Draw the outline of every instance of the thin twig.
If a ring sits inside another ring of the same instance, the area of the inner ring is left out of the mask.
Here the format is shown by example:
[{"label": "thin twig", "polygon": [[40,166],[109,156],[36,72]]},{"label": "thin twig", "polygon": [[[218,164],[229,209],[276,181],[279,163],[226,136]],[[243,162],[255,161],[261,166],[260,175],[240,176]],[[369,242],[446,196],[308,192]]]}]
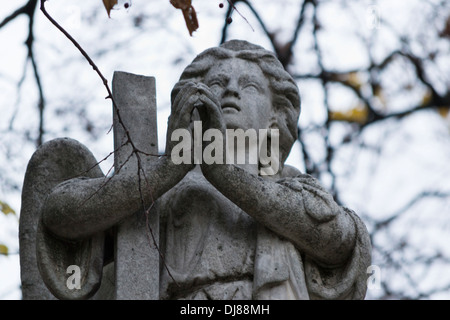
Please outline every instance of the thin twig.
[{"label": "thin twig", "polygon": [[[148,223],[148,212],[154,206],[154,201],[152,193],[149,187],[150,185],[143,169],[140,153],[149,156],[161,156],[144,152],[138,149],[133,142],[129,131],[126,127],[120,115],[120,111],[109,86],[107,80],[103,75],[97,66],[87,53],[72,36],[49,15],[45,8],[45,0],[41,0],[41,9],[44,14],[54,26],[58,28],[74,45],[91,65],[100,78],[108,93],[107,98],[111,99],[117,116],[118,121],[124,130],[127,138],[125,142],[121,147],[129,143],[132,147],[132,151],[129,156],[119,168],[115,168],[117,169],[115,173],[118,173],[122,167],[126,164],[133,155],[135,155],[137,159],[137,168],[139,192],[142,204],[143,207],[146,213],[146,220]],[[141,184],[141,170],[150,192],[151,202],[150,209],[145,210],[145,204]],[[110,177],[91,195],[80,205],[83,205],[99,192],[99,191],[105,187],[112,177]],[[147,222],[147,226],[152,237],[153,243],[157,249],[161,257],[163,257],[157,244],[157,242],[150,227]],[[176,284],[175,280],[172,276],[163,259],[163,262],[170,276]]]},{"label": "thin twig", "polygon": [[[231,0],[227,0],[227,1],[232,8],[234,10],[245,20],[252,30],[254,32],[255,30],[254,29],[249,22],[239,11],[233,3],[233,1]],[[240,1],[247,2],[246,0],[242,0]]]}]

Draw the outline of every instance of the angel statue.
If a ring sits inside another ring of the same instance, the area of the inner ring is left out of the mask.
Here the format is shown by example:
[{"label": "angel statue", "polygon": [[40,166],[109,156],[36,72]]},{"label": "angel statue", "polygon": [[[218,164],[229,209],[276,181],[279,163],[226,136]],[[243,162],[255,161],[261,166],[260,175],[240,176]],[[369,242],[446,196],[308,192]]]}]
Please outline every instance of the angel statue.
[{"label": "angel statue", "polygon": [[[132,298],[137,296],[168,300],[177,299],[364,299],[367,288],[367,270],[371,262],[371,246],[367,229],[355,212],[338,204],[318,180],[284,163],[297,137],[297,128],[300,111],[300,98],[298,86],[273,53],[261,47],[242,40],[231,40],[200,53],[182,73],[171,94],[171,112],[168,122],[165,154],[157,156],[142,153],[139,161],[128,142],[130,153],[112,175],[105,177],[94,156],[79,142],[66,138],[55,139],[44,144],[35,152],[27,167],[22,198],[20,240],[21,248],[22,286],[25,299],[113,299]],[[158,254],[141,266],[135,254],[138,243],[127,239],[128,250],[117,249],[121,240],[120,225],[144,210],[148,215],[138,215],[139,219],[156,219],[154,241]],[[121,277],[139,270],[145,280],[132,282],[126,294],[120,293]],[[78,286],[69,286],[68,266],[78,267],[81,273]],[[139,131],[135,138],[151,142],[144,125],[128,126]],[[246,134],[244,144],[230,143],[229,132]],[[144,90],[126,90],[139,103]],[[253,149],[259,156],[263,147],[267,157],[257,157],[257,161],[248,161]],[[128,263],[126,272],[119,268],[121,258]],[[243,155],[246,161],[236,161],[231,155]],[[252,143],[251,132],[256,134],[257,143]],[[202,138],[195,140],[186,140],[189,135]],[[131,121],[142,121],[139,115]]]}]

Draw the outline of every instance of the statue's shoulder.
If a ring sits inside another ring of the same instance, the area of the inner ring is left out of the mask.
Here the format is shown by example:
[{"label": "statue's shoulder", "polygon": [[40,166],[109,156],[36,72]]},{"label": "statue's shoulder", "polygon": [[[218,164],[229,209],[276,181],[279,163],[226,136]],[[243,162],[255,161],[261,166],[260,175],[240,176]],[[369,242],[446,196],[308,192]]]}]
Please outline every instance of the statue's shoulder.
[{"label": "statue's shoulder", "polygon": [[292,178],[297,176],[302,175],[302,172],[298,169],[290,165],[284,165],[283,170],[281,170],[280,178]]}]

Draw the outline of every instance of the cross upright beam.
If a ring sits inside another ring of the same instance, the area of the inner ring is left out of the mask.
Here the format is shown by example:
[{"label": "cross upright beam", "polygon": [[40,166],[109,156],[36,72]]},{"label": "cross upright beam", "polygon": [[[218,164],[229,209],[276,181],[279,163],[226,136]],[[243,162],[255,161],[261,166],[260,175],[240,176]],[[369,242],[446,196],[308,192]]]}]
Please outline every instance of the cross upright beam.
[{"label": "cross upright beam", "polygon": [[[148,154],[158,154],[158,148],[155,78],[115,71],[113,79],[113,95],[120,113],[120,122],[117,112],[113,106],[114,151],[115,149],[114,162],[115,173],[119,170],[126,170],[135,175],[141,174],[141,179],[145,179],[142,172],[138,173],[138,163],[136,155],[130,156],[133,151],[132,147],[129,143],[124,145],[128,138],[124,127],[128,132],[135,147]],[[158,250],[148,233],[145,216],[143,210],[131,215],[124,221],[117,226],[115,237],[115,293],[116,299],[121,300],[159,299],[159,255]],[[156,210],[152,209],[149,215],[149,225],[156,240],[159,238],[159,218]],[[155,159],[154,157],[139,153],[144,168],[146,163]],[[149,192],[147,189],[141,192]]]}]

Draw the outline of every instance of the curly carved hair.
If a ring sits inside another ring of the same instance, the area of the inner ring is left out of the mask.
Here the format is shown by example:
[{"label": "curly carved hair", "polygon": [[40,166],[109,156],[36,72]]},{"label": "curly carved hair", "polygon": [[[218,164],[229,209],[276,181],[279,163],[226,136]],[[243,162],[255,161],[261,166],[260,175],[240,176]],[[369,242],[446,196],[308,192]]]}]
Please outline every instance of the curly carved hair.
[{"label": "curly carved hair", "polygon": [[238,58],[256,63],[261,69],[263,73],[269,80],[269,86],[273,94],[272,103],[275,112],[276,120],[276,125],[280,132],[280,164],[284,163],[298,135],[297,126],[301,108],[300,94],[297,85],[289,73],[284,68],[281,63],[274,54],[260,46],[241,40],[231,40],[224,43],[220,46],[211,48],[204,51],[197,56],[190,65],[185,68],[178,82],[174,87],[171,94],[172,104],[180,89],[189,82],[203,82],[204,78],[208,71],[213,65],[217,64],[217,60],[223,60],[233,58]]}]

